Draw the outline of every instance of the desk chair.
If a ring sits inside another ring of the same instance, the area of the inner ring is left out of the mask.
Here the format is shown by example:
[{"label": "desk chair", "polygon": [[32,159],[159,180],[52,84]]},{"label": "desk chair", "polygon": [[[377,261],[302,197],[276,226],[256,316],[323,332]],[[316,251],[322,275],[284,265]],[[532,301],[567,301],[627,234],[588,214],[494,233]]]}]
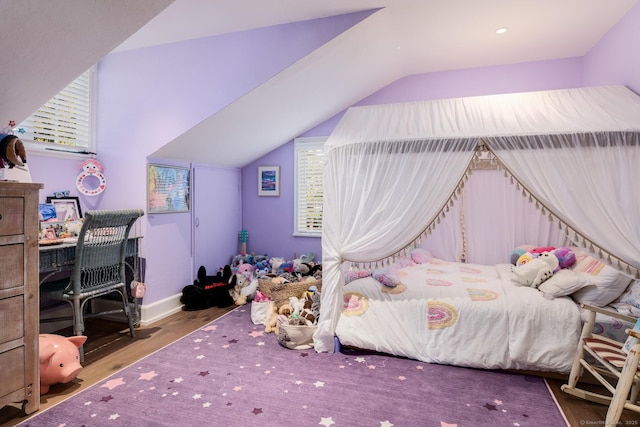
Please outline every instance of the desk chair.
[{"label": "desk chair", "polygon": [[[609,406],[606,416],[605,426],[616,426],[625,408],[640,413],[640,406],[638,400],[640,389],[640,340],[630,347],[628,354],[622,349],[623,343],[593,333],[597,311],[635,324],[637,319],[614,312],[587,305],[582,306],[589,311],[588,319],[584,326],[570,375],[568,383],[561,386],[561,390],[576,397]],[[596,380],[608,390],[607,395],[578,388],[578,382],[584,373],[584,369],[591,373]],[[628,334],[640,339],[639,331],[626,329]]]},{"label": "desk chair", "polygon": [[[117,313],[124,313],[128,321],[131,337],[135,336],[133,319],[127,298],[125,268],[125,253],[129,232],[136,220],[144,214],[142,210],[98,210],[86,212],[77,242],[73,272],[68,283],[54,289],[40,289],[47,299],[68,302],[72,308],[72,317],[47,319],[41,321],[73,320],[73,334],[79,336],[85,331],[83,319]],[[90,299],[118,291],[122,300],[122,308],[96,312],[85,313],[85,305]],[[81,361],[85,360],[82,346],[80,349]]]}]

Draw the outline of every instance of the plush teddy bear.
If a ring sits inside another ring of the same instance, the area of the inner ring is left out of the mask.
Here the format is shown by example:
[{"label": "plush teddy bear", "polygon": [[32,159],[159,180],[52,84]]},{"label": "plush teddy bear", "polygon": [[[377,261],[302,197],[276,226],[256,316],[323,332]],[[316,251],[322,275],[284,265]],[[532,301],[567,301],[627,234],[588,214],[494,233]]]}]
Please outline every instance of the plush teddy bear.
[{"label": "plush teddy bear", "polygon": [[271,303],[271,311],[269,315],[265,324],[265,332],[268,333],[274,332],[277,336],[279,333],[279,322],[278,315],[279,317],[278,309],[275,303]]},{"label": "plush teddy bear", "polygon": [[558,258],[552,252],[543,252],[538,257],[518,266],[511,266],[512,276],[512,281],[518,285],[536,288],[543,282],[552,276],[559,264]]},{"label": "plush teddy bear", "polygon": [[278,310],[279,315],[284,316],[290,316],[293,312],[294,311],[292,306],[288,303],[283,303]]},{"label": "plush teddy bear", "polygon": [[247,294],[245,294],[244,289],[249,286],[251,282],[242,274],[236,274],[236,284],[229,292],[233,300],[235,305],[240,306],[238,305],[243,305],[247,303]]}]

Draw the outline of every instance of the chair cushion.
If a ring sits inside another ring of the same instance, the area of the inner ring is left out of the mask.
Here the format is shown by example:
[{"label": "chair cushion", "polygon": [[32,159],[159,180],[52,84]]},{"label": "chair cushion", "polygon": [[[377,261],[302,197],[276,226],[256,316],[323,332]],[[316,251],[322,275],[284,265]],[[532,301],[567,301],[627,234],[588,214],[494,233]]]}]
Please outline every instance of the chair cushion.
[{"label": "chair cushion", "polygon": [[[622,350],[623,343],[598,335],[592,335],[592,337],[583,338],[584,343],[597,354],[612,365],[620,369],[624,366],[625,361],[628,355]],[[636,370],[640,372],[640,363]]]}]

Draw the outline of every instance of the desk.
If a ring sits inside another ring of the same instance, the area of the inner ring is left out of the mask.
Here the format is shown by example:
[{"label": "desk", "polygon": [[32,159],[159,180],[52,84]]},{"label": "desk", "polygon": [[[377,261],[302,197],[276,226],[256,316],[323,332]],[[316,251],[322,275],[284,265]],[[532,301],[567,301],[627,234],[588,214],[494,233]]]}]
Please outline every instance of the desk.
[{"label": "desk", "polygon": [[[58,280],[70,277],[74,267],[76,243],[61,243],[61,244],[42,246],[39,247],[39,264],[40,274],[39,281],[40,285],[52,280]],[[139,240],[141,237],[135,236],[129,238],[126,249],[126,257],[135,260],[131,262],[127,262],[128,273],[131,273],[132,280],[140,280],[137,276],[138,272],[135,266],[135,261],[139,254]],[[137,298],[131,298],[135,305],[134,320],[134,324],[138,325],[140,320],[139,311],[139,302]]]}]

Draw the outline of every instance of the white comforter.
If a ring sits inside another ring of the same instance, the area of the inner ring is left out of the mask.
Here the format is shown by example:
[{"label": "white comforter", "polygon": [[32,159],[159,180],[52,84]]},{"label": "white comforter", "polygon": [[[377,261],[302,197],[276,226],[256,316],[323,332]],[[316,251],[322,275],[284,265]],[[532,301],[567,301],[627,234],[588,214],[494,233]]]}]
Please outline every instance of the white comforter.
[{"label": "white comforter", "polygon": [[572,359],[579,340],[581,326],[579,312],[575,303],[567,297],[548,300],[536,289],[516,286],[511,282],[509,264],[501,264],[494,266],[455,263],[434,259],[427,263],[408,266],[396,271],[394,276],[402,282],[395,288],[386,287],[371,277],[356,280],[346,285],[344,310],[337,325],[336,334],[343,345],[384,352],[428,362],[483,368],[517,369],[566,373],[570,371]]}]

